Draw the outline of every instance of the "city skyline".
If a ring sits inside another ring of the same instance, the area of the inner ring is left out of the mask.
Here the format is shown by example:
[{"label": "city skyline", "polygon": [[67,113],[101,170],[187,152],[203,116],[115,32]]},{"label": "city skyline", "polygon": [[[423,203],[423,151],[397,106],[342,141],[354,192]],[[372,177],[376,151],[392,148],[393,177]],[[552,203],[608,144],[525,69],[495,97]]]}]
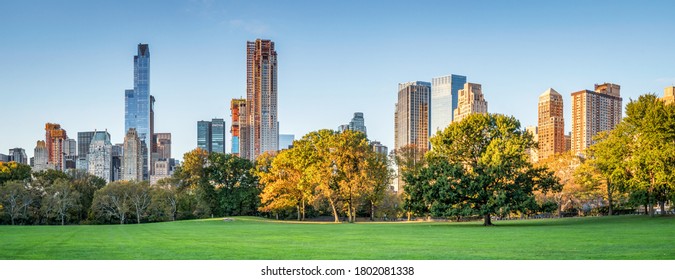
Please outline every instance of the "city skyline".
[{"label": "city skyline", "polygon": [[[537,97],[544,89],[555,88],[563,97],[565,123],[571,124],[571,93],[595,84],[607,82],[620,84],[624,105],[641,94],[652,92],[661,98],[664,88],[675,83],[671,66],[675,54],[667,49],[675,40],[668,35],[674,24],[667,12],[673,9],[673,3],[657,2],[635,7],[623,2],[565,3],[522,3],[525,8],[494,2],[469,4],[459,3],[427,2],[440,8],[409,11],[407,2],[392,2],[385,5],[353,2],[343,8],[322,4],[306,6],[302,3],[242,3],[199,1],[171,2],[161,5],[151,1],[96,4],[75,1],[61,4],[45,2],[41,5],[7,2],[0,4],[0,23],[11,28],[1,30],[0,96],[8,114],[19,121],[1,124],[0,151],[22,147],[31,158],[36,141],[44,139],[44,123],[58,123],[73,137],[77,132],[109,130],[113,143],[123,143],[124,100],[119,97],[130,86],[132,67],[130,60],[138,43],[147,43],[153,50],[152,92],[157,98],[155,111],[156,131],[172,132],[175,158],[196,147],[195,121],[229,114],[230,99],[246,96],[246,77],[245,43],[257,38],[273,40],[279,53],[279,133],[294,134],[298,138],[311,131],[324,128],[335,129],[351,112],[363,112],[368,119],[368,137],[394,148],[393,107],[396,102],[397,84],[414,80],[427,81],[440,76],[458,72],[483,86],[486,100],[490,103],[489,112],[513,115],[520,120],[523,127],[537,124]],[[448,16],[440,11],[450,6],[460,10],[480,10],[480,14]],[[402,22],[398,17],[407,12],[420,16],[417,20]],[[600,9],[609,16],[594,18],[583,15]],[[317,68],[316,60],[327,53],[332,54]],[[400,42],[401,33],[416,41]],[[262,5],[273,5],[275,9],[253,9]],[[474,42],[467,47],[460,43],[466,38]],[[584,17],[583,23],[570,20],[577,17]],[[135,17],[142,10],[148,17]],[[429,44],[417,44],[422,39],[428,39]],[[379,21],[369,18],[374,11]],[[118,18],[130,18],[121,24]],[[467,36],[461,40],[454,33]]]}]

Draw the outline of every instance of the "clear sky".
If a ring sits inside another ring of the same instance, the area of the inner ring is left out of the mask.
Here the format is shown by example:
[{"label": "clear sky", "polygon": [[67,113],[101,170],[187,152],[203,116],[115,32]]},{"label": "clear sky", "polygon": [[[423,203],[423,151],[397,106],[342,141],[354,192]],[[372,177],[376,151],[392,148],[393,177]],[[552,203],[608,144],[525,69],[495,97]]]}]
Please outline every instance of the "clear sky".
[{"label": "clear sky", "polygon": [[524,126],[536,125],[537,97],[551,86],[564,96],[566,133],[571,127],[570,92],[592,88],[595,83],[612,82],[620,85],[624,104],[644,93],[654,92],[661,97],[664,87],[675,84],[675,1],[266,1],[0,1],[0,106],[3,118],[0,122],[0,153],[7,153],[9,148],[22,147],[31,157],[37,140],[44,139],[45,122],[60,123],[72,139],[80,131],[109,130],[114,144],[124,142],[124,90],[133,88],[133,57],[138,43],[149,43],[151,55],[151,94],[156,97],[155,132],[172,132],[174,157],[182,160],[182,154],[196,147],[196,121],[220,117],[230,126],[229,102],[232,98],[245,96],[245,43],[259,38],[274,40],[278,56],[278,94],[280,134],[296,134],[296,139],[311,131],[348,123],[355,111],[363,112],[370,139],[380,141],[391,149],[394,141],[393,115],[398,83],[415,80],[430,81],[434,77],[450,74],[466,75],[469,82],[481,83],[490,112],[514,115]]}]

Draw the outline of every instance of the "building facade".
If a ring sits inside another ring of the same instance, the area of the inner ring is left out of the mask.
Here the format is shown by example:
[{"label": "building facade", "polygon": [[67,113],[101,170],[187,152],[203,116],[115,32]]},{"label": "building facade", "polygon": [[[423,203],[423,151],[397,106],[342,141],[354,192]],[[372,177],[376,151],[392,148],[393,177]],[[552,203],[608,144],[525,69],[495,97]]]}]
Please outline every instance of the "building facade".
[{"label": "building facade", "polygon": [[359,131],[363,133],[365,135],[367,135],[367,130],[365,124],[364,114],[361,112],[355,112],[354,115],[349,124],[343,125],[338,126],[338,131],[341,132],[345,130]]},{"label": "building facade", "polygon": [[371,141],[370,144],[370,146],[374,149],[372,150],[376,152],[382,154],[386,156],[388,155],[388,147],[382,144],[378,141]]},{"label": "building facade", "polygon": [[131,180],[142,181],[143,179],[143,169],[144,161],[142,153],[142,142],[139,137],[138,134],[134,128],[130,128],[127,133],[124,139],[122,170],[122,180],[133,181]]},{"label": "building facade", "polygon": [[429,128],[429,98],[431,90],[431,83],[417,81],[398,84],[398,101],[395,106],[395,148],[396,150],[409,145],[415,145],[419,150],[426,151],[429,147],[428,134]]},{"label": "building facade", "polygon": [[[538,127],[536,126],[528,126],[527,128],[526,126],[526,131],[532,135],[533,141],[538,142],[539,140],[539,136]],[[539,149],[533,148],[527,150],[528,153],[530,158],[531,162],[537,162],[539,159]]]},{"label": "building facade", "polygon": [[48,163],[54,166],[54,169],[61,171],[65,171],[65,156],[64,147],[68,138],[67,135],[66,130],[62,129],[59,124],[47,123],[45,126],[46,135],[46,139],[45,141],[48,153]]},{"label": "building facade", "polygon": [[209,121],[198,121],[197,126],[197,147],[210,152],[211,150],[212,139],[211,138],[212,133],[211,132],[211,122]]},{"label": "building facade", "polygon": [[110,134],[106,131],[96,131],[90,144],[88,156],[88,173],[104,179],[108,183],[113,181],[112,150],[113,146],[110,139]]},{"label": "building facade", "polygon": [[140,151],[143,158],[142,173],[142,178],[147,181],[150,171],[149,167],[151,163],[151,139],[153,132],[151,113],[154,99],[150,94],[150,57],[149,46],[146,44],[138,44],[137,53],[134,57],[134,89],[125,91],[125,131],[128,133],[131,128],[135,130],[141,142]]},{"label": "building facade", "polygon": [[544,160],[557,154],[565,152],[565,140],[564,127],[563,104],[562,96],[551,87],[539,96],[538,109],[538,133],[539,159]]},{"label": "building facade", "polygon": [[211,152],[222,153],[223,155],[226,151],[226,144],[225,142],[226,138],[226,134],[225,123],[223,119],[216,118],[211,120]]},{"label": "building facade", "polygon": [[581,155],[585,149],[594,143],[593,138],[598,132],[610,130],[620,123],[622,116],[622,99],[620,96],[620,86],[615,84],[607,83],[595,85],[595,91],[588,90],[584,90],[572,93],[572,123],[571,150],[576,155]]},{"label": "building facade", "polygon": [[454,117],[454,111],[458,105],[458,98],[459,90],[463,89],[463,87],[467,80],[466,76],[456,75],[452,74],[450,75],[433,78],[432,77],[430,109],[430,115],[429,119],[431,128],[430,132],[430,136],[446,128],[452,121]]},{"label": "building facade", "polygon": [[230,132],[232,136],[231,142],[232,147],[231,148],[231,153],[238,156],[240,148],[240,118],[241,120],[243,115],[245,121],[245,109],[246,99],[232,99],[230,108],[231,112],[231,128]]},{"label": "building facade", "polygon": [[48,169],[54,169],[54,166],[48,162],[49,160],[49,154],[47,146],[45,141],[38,140],[36,146],[34,149],[33,166],[33,171],[36,172],[42,171]]},{"label": "building facade", "polygon": [[77,169],[88,170],[87,156],[89,152],[89,147],[95,133],[94,131],[88,131],[84,132],[78,132],[77,141],[78,148],[77,157]]},{"label": "building facade", "polygon": [[122,172],[123,152],[124,144],[116,144],[112,146],[112,158],[111,165],[112,181],[117,181],[122,180]]},{"label": "building facade", "polygon": [[12,148],[14,149],[9,149],[8,157],[8,161],[12,161],[23,164],[28,164],[28,158],[23,148]]},{"label": "building facade", "polygon": [[463,89],[459,90],[458,95],[458,103],[457,107],[454,112],[453,122],[457,122],[463,119],[472,114],[479,113],[488,113],[488,104],[485,100],[482,91],[482,87],[480,84],[472,83],[465,83]]},{"label": "building facade", "polygon": [[675,102],[675,86],[669,86],[671,87],[666,87],[664,90],[664,95],[662,99],[666,104],[674,104]]},{"label": "building facade", "polygon": [[[274,41],[258,39],[253,42],[247,42],[247,89],[246,114],[248,138],[244,142],[240,141],[240,156],[248,159],[253,160],[259,155],[268,151],[277,151],[279,147],[278,142],[279,137],[277,107],[277,54],[275,50]],[[247,152],[243,152],[242,149],[247,149]],[[245,146],[241,143],[248,144]]]},{"label": "building facade", "polygon": [[171,150],[171,146],[172,138],[171,133],[155,133],[154,136],[155,140],[157,160],[165,159],[167,160],[171,158],[172,157]]}]

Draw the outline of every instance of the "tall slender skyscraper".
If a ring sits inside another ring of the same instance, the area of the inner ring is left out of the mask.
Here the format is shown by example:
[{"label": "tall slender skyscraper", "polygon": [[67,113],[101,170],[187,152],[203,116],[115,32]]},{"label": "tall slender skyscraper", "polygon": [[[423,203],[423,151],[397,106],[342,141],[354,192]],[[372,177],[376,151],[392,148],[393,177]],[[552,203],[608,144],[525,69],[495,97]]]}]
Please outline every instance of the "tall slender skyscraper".
[{"label": "tall slender skyscraper", "polygon": [[478,113],[487,113],[488,109],[487,110],[488,104],[485,100],[482,91],[482,87],[480,84],[472,83],[465,83],[463,89],[459,91],[458,95],[458,103],[457,107],[454,111],[453,123],[454,122],[460,121],[471,114]]},{"label": "tall slender skyscraper", "polygon": [[456,75],[452,74],[445,76],[432,78],[430,110],[430,122],[431,128],[429,132],[432,137],[435,133],[444,129],[453,121],[453,113],[458,105],[458,93],[463,87],[467,80],[466,76]]},{"label": "tall slender skyscraper", "polygon": [[[247,96],[246,113],[248,125],[248,137],[247,141],[240,141],[240,145],[239,149],[248,149],[249,153],[241,153],[242,157],[246,156],[247,159],[253,160],[259,155],[265,152],[278,150],[278,140],[279,134],[278,127],[277,104],[277,54],[274,47],[274,41],[258,39],[253,42],[247,42]],[[242,142],[248,144],[246,148],[241,144]]]},{"label": "tall slender skyscraper", "polygon": [[615,84],[607,83],[595,85],[595,91],[585,90],[572,93],[572,128],[571,147],[573,154],[578,155],[582,153],[585,149],[594,143],[592,139],[598,132],[610,130],[620,123],[622,116],[622,99],[620,96],[620,86]]},{"label": "tall slender skyscraper", "polygon": [[559,153],[563,153],[565,149],[564,120],[563,111],[563,100],[561,95],[553,89],[551,87],[539,96],[538,109],[538,143],[539,147],[538,156],[540,160],[546,159]]},{"label": "tall slender skyscraper", "polygon": [[151,114],[153,97],[150,96],[150,57],[149,46],[146,44],[138,44],[137,54],[134,58],[134,90],[125,90],[125,132],[129,132],[130,128],[134,128],[141,142],[140,152],[143,158],[142,170],[143,174],[142,179],[149,180],[149,168],[151,161],[151,153],[152,121]]}]

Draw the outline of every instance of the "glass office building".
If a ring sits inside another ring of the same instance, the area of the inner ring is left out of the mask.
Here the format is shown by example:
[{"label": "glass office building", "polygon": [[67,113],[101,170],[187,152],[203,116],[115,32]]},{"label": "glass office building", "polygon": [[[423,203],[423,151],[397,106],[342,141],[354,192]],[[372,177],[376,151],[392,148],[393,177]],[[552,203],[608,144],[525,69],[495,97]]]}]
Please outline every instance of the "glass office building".
[{"label": "glass office building", "polygon": [[433,78],[432,79],[431,95],[430,124],[429,136],[433,136],[435,133],[444,129],[453,121],[453,113],[458,105],[458,92],[462,89],[467,80],[466,76],[456,75],[452,74],[445,76]]},{"label": "glass office building", "polygon": [[141,149],[144,162],[143,167],[143,176],[144,180],[149,179],[148,174],[150,142],[152,136],[150,114],[151,109],[150,84],[150,59],[149,46],[146,44],[138,44],[138,54],[134,58],[134,90],[125,90],[125,132],[128,132],[131,127],[135,129],[141,142]]}]

